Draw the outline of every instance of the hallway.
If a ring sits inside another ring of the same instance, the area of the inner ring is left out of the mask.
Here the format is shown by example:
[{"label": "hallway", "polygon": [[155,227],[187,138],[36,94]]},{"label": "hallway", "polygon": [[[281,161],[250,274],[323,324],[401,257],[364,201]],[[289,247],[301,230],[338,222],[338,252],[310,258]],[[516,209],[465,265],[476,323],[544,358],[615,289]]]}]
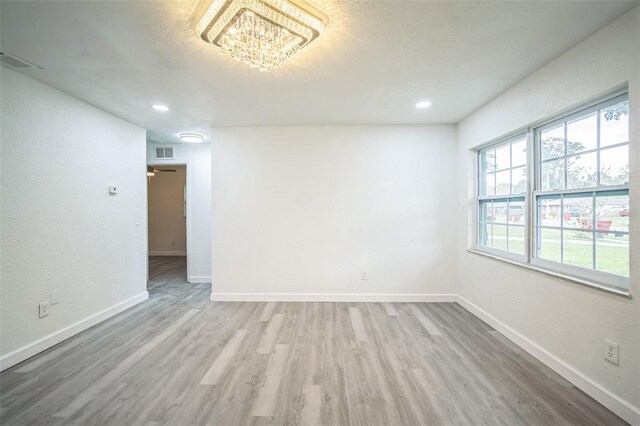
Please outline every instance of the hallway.
[{"label": "hallway", "polygon": [[159,291],[164,288],[182,284],[187,284],[187,256],[151,256],[149,259],[149,282],[147,286],[151,297],[151,292]]}]

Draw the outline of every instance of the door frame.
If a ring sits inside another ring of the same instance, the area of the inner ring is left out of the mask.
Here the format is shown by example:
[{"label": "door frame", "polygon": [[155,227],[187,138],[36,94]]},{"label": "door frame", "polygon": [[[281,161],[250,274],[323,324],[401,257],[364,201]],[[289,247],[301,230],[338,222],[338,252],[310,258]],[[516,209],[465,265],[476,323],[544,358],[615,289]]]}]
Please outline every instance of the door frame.
[{"label": "door frame", "polygon": [[[147,162],[147,166],[154,167],[185,166],[185,182],[184,197],[186,197],[186,219],[185,223],[186,252],[186,257],[187,267],[185,281],[189,283],[192,251],[190,245],[191,239],[189,239],[191,223],[191,206],[189,190],[190,186],[190,175],[188,162],[176,162],[172,161],[166,162],[151,162]],[[147,283],[149,280],[149,242],[148,244],[149,234],[148,215],[149,217],[148,189],[149,181],[147,176],[147,199],[146,203],[147,211],[146,245],[147,269]]]}]

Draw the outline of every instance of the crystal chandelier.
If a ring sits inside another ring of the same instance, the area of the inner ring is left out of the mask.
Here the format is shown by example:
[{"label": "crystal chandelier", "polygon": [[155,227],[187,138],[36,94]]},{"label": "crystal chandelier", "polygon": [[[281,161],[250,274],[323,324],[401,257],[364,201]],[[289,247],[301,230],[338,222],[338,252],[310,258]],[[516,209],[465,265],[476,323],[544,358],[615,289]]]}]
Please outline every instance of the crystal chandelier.
[{"label": "crystal chandelier", "polygon": [[197,31],[202,39],[216,46],[234,58],[262,71],[269,71],[280,65],[318,37],[322,32],[327,22],[327,17],[313,6],[300,0],[214,0],[197,26]]}]

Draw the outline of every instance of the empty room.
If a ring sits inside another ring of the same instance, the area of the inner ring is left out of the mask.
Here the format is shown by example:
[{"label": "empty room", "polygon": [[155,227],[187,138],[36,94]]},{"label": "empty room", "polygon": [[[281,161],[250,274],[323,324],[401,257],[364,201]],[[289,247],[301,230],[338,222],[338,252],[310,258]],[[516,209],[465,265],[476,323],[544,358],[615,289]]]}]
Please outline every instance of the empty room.
[{"label": "empty room", "polygon": [[590,425],[640,425],[640,169],[640,1],[163,0],[0,0],[0,424],[5,425]]}]

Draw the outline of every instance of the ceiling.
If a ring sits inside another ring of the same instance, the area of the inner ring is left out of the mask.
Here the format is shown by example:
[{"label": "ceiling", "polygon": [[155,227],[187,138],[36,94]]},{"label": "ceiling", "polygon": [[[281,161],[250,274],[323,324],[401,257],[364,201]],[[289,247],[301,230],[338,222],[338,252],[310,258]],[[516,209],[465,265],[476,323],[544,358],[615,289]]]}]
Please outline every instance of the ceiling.
[{"label": "ceiling", "polygon": [[[150,138],[163,142],[178,142],[177,133],[196,130],[211,138],[211,126],[264,125],[432,123],[456,123],[519,80],[556,57],[640,3],[619,1],[588,2],[580,1],[441,2],[431,1],[318,1],[314,3],[329,15],[331,22],[322,36],[292,59],[271,73],[261,73],[222,54],[218,49],[201,41],[195,32],[196,9],[203,6],[196,0],[172,1],[1,1],[1,49],[45,68],[23,71],[28,75],[147,129]],[[166,113],[154,112],[149,106],[158,101],[172,108]],[[421,111],[413,106],[420,99],[430,99],[434,106]]]}]

